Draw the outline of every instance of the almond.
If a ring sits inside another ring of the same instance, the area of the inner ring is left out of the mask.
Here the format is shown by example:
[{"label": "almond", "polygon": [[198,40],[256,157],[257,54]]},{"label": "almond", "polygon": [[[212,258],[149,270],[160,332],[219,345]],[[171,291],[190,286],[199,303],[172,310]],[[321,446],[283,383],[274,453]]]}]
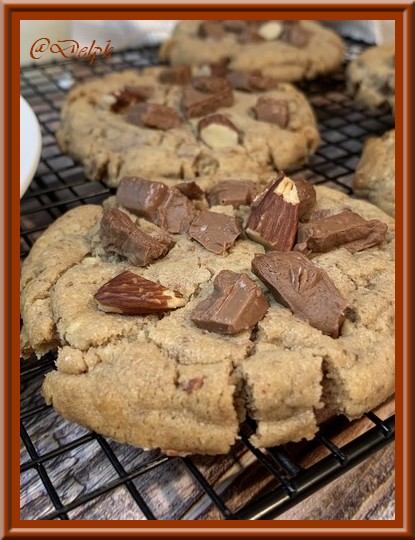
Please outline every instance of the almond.
[{"label": "almond", "polygon": [[232,122],[226,117],[220,114],[214,114],[204,118],[199,121],[198,128],[199,137],[205,144],[211,148],[219,148],[230,147],[238,145],[240,140],[240,132]]},{"label": "almond", "polygon": [[117,313],[125,315],[142,315],[156,313],[162,313],[185,305],[185,300],[177,293],[173,292],[161,285],[129,271],[125,271],[115,277],[102,286],[97,292],[94,297],[98,304],[98,308],[106,312]]},{"label": "almond", "polygon": [[290,251],[294,246],[298,227],[300,202],[295,184],[291,179],[280,173],[276,180],[265,193],[257,206],[252,210],[247,223],[246,233],[252,240],[261,244],[270,249],[281,251]]},{"label": "almond", "polygon": [[267,21],[258,28],[257,32],[264,40],[268,41],[277,40],[281,35],[283,31],[283,26],[281,22],[277,21]]}]

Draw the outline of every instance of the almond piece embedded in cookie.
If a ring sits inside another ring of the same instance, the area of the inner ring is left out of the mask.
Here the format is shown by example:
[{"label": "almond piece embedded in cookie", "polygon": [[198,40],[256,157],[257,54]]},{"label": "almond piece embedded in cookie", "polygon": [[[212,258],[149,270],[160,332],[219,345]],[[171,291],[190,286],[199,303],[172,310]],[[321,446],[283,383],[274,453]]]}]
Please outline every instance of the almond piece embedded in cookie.
[{"label": "almond piece embedded in cookie", "polygon": [[311,221],[301,226],[298,231],[297,243],[294,249],[308,256],[312,256],[315,254],[327,252],[342,246],[352,253],[372,247],[385,241],[386,233],[388,228],[386,224],[376,219],[368,221],[352,211],[346,211],[315,221]]},{"label": "almond piece embedded in cookie", "polygon": [[283,26],[282,22],[270,20],[258,27],[257,34],[267,41],[271,41],[279,39],[283,31]]},{"label": "almond piece embedded in cookie", "polygon": [[161,285],[129,271],[124,271],[101,287],[94,296],[99,308],[106,312],[117,313],[125,315],[143,315],[157,313],[161,313],[184,306],[186,301],[178,294]]},{"label": "almond piece embedded in cookie", "polygon": [[280,251],[290,251],[293,247],[295,243],[297,233],[299,218],[299,200],[295,183],[281,172],[276,180],[265,193],[257,206],[252,210],[247,223],[246,230],[247,235],[254,241],[258,242],[270,249],[274,249]]},{"label": "almond piece embedded in cookie", "polygon": [[273,251],[266,254],[256,254],[252,262],[252,271],[268,288],[278,302],[287,307],[297,316],[325,334],[335,338],[339,336],[340,329],[345,319],[345,313],[348,303],[342,296],[326,272],[320,267],[309,260],[302,254],[295,252],[284,253]]},{"label": "almond piece embedded in cookie", "polygon": [[191,319],[198,327],[213,332],[232,335],[253,327],[264,317],[269,307],[268,301],[258,285],[245,274],[237,273],[227,270],[222,270],[216,277],[214,281],[214,289],[211,295],[200,303],[192,312]]},{"label": "almond piece embedded in cookie", "polygon": [[232,122],[226,117],[220,114],[213,114],[200,120],[198,124],[198,133],[200,138],[205,144],[211,148],[222,148],[236,146],[240,143],[240,132]]},{"label": "almond piece embedded in cookie", "polygon": [[259,97],[254,109],[257,120],[277,125],[279,128],[285,129],[288,125],[290,117],[288,102],[281,99],[279,100],[264,96]]},{"label": "almond piece embedded in cookie", "polygon": [[225,253],[235,242],[238,237],[242,232],[241,228],[238,221],[235,217],[215,212],[205,210],[200,212],[189,228],[189,236],[198,242],[209,251],[219,255]]},{"label": "almond piece embedded in cookie", "polygon": [[165,256],[176,243],[168,236],[150,236],[143,231],[129,218],[127,214],[116,208],[110,208],[105,210],[101,220],[100,235],[101,244],[106,251],[112,253],[116,253],[124,257],[133,264],[137,266],[146,266],[151,262]]},{"label": "almond piece embedded in cookie", "polygon": [[152,103],[140,103],[130,108],[126,114],[125,118],[128,123],[140,126],[144,126],[156,129],[164,130],[164,131],[175,128],[180,126],[181,120],[177,113],[169,107]]}]

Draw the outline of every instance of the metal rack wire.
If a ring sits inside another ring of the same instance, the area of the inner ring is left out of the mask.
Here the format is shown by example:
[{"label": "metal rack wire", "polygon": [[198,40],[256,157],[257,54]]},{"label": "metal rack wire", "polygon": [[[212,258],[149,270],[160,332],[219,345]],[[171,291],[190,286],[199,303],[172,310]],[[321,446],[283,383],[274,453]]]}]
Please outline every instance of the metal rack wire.
[{"label": "metal rack wire", "polygon": [[[124,519],[201,519],[212,507],[219,519],[269,519],[275,517],[393,440],[394,436],[394,416],[383,420],[373,413],[366,414],[364,433],[340,447],[335,442],[337,432],[348,429],[349,423],[344,419],[323,425],[313,443],[260,450],[249,444],[249,423],[243,427],[241,440],[229,456],[214,458],[167,457],[156,451],[147,452],[118,444],[61,419],[42,400],[40,388],[44,374],[53,368],[54,358],[51,354],[39,361],[21,365],[21,435],[22,519],[94,519],[96,508],[116,500],[114,512],[106,519],[119,519],[119,509],[123,508]],[[25,67],[21,72],[21,93],[29,102],[39,119],[43,137],[42,157],[35,178],[21,201],[21,259],[26,256],[37,237],[60,215],[78,204],[101,203],[112,191],[103,184],[87,181],[80,167],[59,151],[54,135],[66,91],[73,83],[116,70],[139,68],[157,61],[156,48],[145,48],[138,51],[124,51],[92,66],[82,61],[51,63]],[[323,143],[308,165],[293,171],[302,174],[315,184],[325,184],[352,194],[351,181],[364,142],[369,136],[381,134],[393,126],[393,119],[387,110],[371,112],[358,107],[344,92],[344,76],[342,71],[331,77],[301,84],[316,112]],[[301,457],[317,446],[323,449],[326,455],[303,468]],[[251,472],[255,470],[254,491],[250,485],[251,496],[241,504],[237,491],[245,489]],[[154,504],[154,490],[176,490],[176,498]],[[362,45],[349,42],[349,54],[358,52]],[[91,472],[84,480],[86,458]]]}]

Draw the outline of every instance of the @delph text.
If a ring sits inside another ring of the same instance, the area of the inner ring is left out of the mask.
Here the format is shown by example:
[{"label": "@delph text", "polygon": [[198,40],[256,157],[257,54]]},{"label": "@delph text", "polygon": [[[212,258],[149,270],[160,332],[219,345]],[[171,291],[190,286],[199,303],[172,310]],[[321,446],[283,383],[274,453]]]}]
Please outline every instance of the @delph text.
[{"label": "@delph text", "polygon": [[59,40],[55,43],[51,43],[50,38],[43,37],[36,40],[32,45],[30,52],[31,57],[36,60],[40,59],[43,54],[49,50],[52,54],[60,54],[66,59],[76,57],[80,59],[85,58],[90,59],[90,65],[94,62],[97,57],[106,58],[110,58],[114,48],[110,46],[112,40],[108,40],[104,49],[100,46],[96,45],[96,40],[93,40],[90,46],[84,46],[81,48],[79,43],[74,40]]}]

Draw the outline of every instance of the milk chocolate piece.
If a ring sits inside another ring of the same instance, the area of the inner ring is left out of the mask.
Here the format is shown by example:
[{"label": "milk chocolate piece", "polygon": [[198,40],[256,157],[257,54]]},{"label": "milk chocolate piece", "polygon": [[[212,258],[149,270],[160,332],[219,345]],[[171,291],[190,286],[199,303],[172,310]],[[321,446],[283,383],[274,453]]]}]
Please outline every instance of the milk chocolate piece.
[{"label": "milk chocolate piece", "polygon": [[172,239],[167,236],[151,236],[145,233],[129,218],[127,214],[116,208],[105,209],[100,226],[100,235],[101,243],[105,250],[109,252],[114,252],[120,255],[136,266],[146,266],[151,262],[165,256],[174,245]]},{"label": "milk chocolate piece", "polygon": [[223,22],[218,20],[207,20],[202,22],[199,26],[198,35],[203,38],[210,38],[216,40],[218,40],[222,38],[226,35],[226,31]]},{"label": "milk chocolate piece", "polygon": [[343,247],[352,253],[363,250],[381,243],[385,240],[388,225],[376,219],[367,221],[359,215],[350,211],[346,211],[325,218],[317,221],[312,221],[303,225],[299,229],[295,250],[309,256],[330,251],[339,247]]},{"label": "milk chocolate piece", "polygon": [[189,236],[198,242],[208,250],[216,254],[223,254],[233,245],[240,234],[242,230],[236,218],[232,216],[205,210],[202,210],[192,223],[189,229]]},{"label": "milk chocolate piece", "polygon": [[314,186],[309,182],[305,179],[301,177],[292,178],[296,186],[298,196],[300,203],[299,212],[299,216],[300,220],[306,221],[310,216],[316,202],[316,192]]},{"label": "milk chocolate piece", "polygon": [[249,24],[249,21],[243,20],[226,20],[222,22],[227,31],[237,34],[239,34],[243,31],[246,30]]},{"label": "milk chocolate piece", "polygon": [[101,287],[94,296],[99,308],[106,312],[117,313],[125,315],[143,315],[157,313],[162,313],[185,305],[185,301],[179,293],[176,293],[159,284],[129,271],[124,271]]},{"label": "milk chocolate piece", "polygon": [[273,251],[266,254],[256,254],[252,262],[252,271],[268,288],[278,302],[287,307],[298,317],[325,334],[335,338],[339,336],[340,329],[345,319],[345,313],[347,306],[347,301],[343,298],[326,272],[320,267],[309,260],[302,254],[295,252],[284,253]]},{"label": "milk chocolate piece", "polygon": [[121,180],[116,196],[118,204],[122,206],[131,212],[139,216],[154,222],[156,217],[158,207],[166,197],[168,193],[168,187],[162,183],[150,181],[137,177],[126,177]]},{"label": "milk chocolate piece", "polygon": [[162,84],[166,84],[181,85],[189,84],[192,78],[192,72],[190,66],[175,66],[164,69],[159,75],[159,80]]},{"label": "milk chocolate piece", "polygon": [[264,91],[278,88],[278,82],[275,78],[263,75],[260,70],[245,71],[239,70],[229,71],[227,75],[228,80],[234,89],[249,92]]},{"label": "milk chocolate piece", "polygon": [[238,41],[243,44],[250,43],[258,43],[264,41],[263,37],[258,33],[258,28],[252,25],[249,25],[249,26],[241,31],[238,36]]},{"label": "milk chocolate piece", "polygon": [[283,30],[280,39],[285,42],[296,47],[300,48],[305,47],[308,43],[312,34],[309,30],[307,30],[303,27],[299,21],[284,21]]},{"label": "milk chocolate piece", "polygon": [[192,321],[199,327],[216,333],[232,335],[253,327],[265,316],[269,306],[268,301],[258,285],[245,274],[236,273],[228,270],[222,270],[216,277],[214,281],[214,289],[211,295],[200,303],[191,314]]},{"label": "milk chocolate piece", "polygon": [[256,183],[250,181],[226,180],[217,183],[209,193],[208,198],[209,203],[211,206],[220,205],[231,205],[236,208],[242,205],[250,205],[253,199],[258,191],[258,187]]},{"label": "milk chocolate piece", "polygon": [[229,107],[233,105],[234,99],[232,88],[229,82],[225,79],[214,77],[197,77],[192,80],[192,85],[184,86],[183,93],[182,105],[185,113],[188,118],[203,116],[214,112],[220,108],[225,107]]},{"label": "milk chocolate piece", "polygon": [[122,90],[118,91],[113,94],[117,101],[110,107],[113,112],[118,112],[122,110],[131,105],[145,101],[151,97],[154,92],[154,88],[151,86],[142,86],[139,85],[135,86],[127,86]]},{"label": "milk chocolate piece", "polygon": [[191,200],[201,200],[204,196],[204,192],[196,182],[192,181],[188,181],[176,185],[175,187],[184,195]]},{"label": "milk chocolate piece", "polygon": [[295,243],[299,219],[299,201],[296,187],[293,181],[287,177],[281,172],[275,181],[265,193],[257,206],[252,210],[247,223],[246,230],[247,235],[253,240],[264,245],[266,248],[282,251],[290,251],[293,247]]},{"label": "milk chocolate piece", "polygon": [[130,108],[127,113],[125,118],[127,122],[135,125],[164,130],[168,130],[180,126],[181,120],[176,111],[167,106],[150,103],[140,103]]},{"label": "milk chocolate piece", "polygon": [[267,122],[278,126],[282,128],[286,128],[289,122],[290,116],[288,102],[285,100],[279,100],[264,96],[259,97],[254,109],[256,116],[259,121]]},{"label": "milk chocolate piece", "polygon": [[198,133],[201,140],[211,148],[220,148],[236,146],[241,142],[242,135],[238,129],[226,116],[219,114],[212,114],[201,119],[198,124]]},{"label": "milk chocolate piece", "polygon": [[171,188],[168,192],[167,196],[160,205],[157,211],[155,223],[160,227],[166,230],[170,233],[177,234],[181,234],[187,232],[191,223],[196,215],[196,210],[190,200],[177,189]]}]

